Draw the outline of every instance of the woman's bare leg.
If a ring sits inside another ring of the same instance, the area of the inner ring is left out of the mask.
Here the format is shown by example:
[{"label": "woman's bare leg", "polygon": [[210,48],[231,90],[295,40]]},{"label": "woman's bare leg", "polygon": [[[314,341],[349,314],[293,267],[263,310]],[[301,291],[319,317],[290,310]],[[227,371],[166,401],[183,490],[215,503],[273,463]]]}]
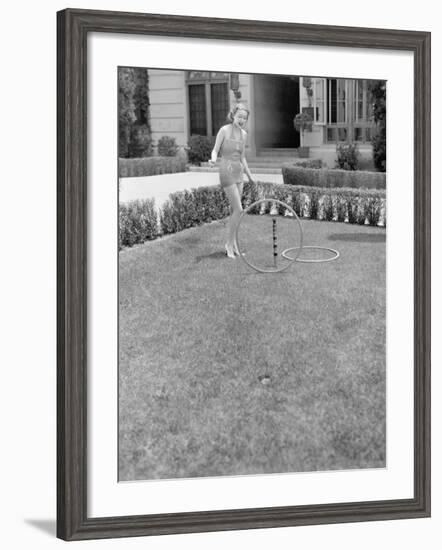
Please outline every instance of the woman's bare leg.
[{"label": "woman's bare leg", "polygon": [[228,250],[233,252],[235,244],[235,235],[236,227],[242,212],[242,208],[240,195],[238,185],[234,184],[224,188],[224,190],[228,198],[231,209],[231,215],[228,222],[227,233],[227,243],[226,243]]},{"label": "woman's bare leg", "polygon": [[[236,185],[238,190],[240,202],[241,202],[243,191],[243,181],[236,183]],[[239,255],[240,254],[235,238],[234,240],[233,249],[235,254]],[[242,207],[241,210],[242,212]]]}]

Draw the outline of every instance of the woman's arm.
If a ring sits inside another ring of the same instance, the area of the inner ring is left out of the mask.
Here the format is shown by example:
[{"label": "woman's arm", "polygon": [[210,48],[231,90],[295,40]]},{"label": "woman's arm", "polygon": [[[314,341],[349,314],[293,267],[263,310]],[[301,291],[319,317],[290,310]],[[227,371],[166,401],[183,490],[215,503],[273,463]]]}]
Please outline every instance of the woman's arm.
[{"label": "woman's arm", "polygon": [[244,168],[244,170],[250,182],[253,182],[253,178],[248,166],[245,156],[245,150],[247,138],[247,134],[244,130],[244,148],[243,152],[241,156],[241,162]]},{"label": "woman's arm", "polygon": [[220,148],[224,139],[224,129],[222,126],[218,132],[209,162],[215,164],[217,159]]}]

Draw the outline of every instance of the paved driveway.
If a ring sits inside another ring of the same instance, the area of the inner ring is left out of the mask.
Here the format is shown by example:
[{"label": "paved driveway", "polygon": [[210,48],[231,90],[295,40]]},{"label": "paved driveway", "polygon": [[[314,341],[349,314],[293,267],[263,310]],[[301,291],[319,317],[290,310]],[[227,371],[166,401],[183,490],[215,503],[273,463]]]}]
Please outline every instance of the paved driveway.
[{"label": "paved driveway", "polygon": [[[183,172],[185,173],[168,174],[144,177],[140,177],[120,178],[120,192],[119,199],[122,203],[138,199],[154,198],[157,206],[160,207],[168,198],[169,194],[177,191],[205,186],[216,185],[219,183],[219,177],[217,172],[208,173],[202,172]],[[281,174],[253,174],[255,180],[278,183],[283,183]]]}]

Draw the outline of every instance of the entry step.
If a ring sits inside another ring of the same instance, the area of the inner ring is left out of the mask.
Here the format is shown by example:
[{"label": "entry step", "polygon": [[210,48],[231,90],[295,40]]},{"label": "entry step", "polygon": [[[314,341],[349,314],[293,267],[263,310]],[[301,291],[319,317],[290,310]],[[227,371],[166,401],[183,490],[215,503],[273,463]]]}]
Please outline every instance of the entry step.
[{"label": "entry step", "polygon": [[293,157],[298,158],[298,150],[295,148],[262,148],[257,151],[257,157]]}]

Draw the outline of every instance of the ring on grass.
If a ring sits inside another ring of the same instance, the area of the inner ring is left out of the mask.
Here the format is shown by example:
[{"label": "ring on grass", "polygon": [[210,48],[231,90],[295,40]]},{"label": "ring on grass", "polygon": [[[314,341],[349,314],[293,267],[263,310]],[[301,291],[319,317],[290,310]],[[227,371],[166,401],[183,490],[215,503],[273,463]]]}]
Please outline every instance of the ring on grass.
[{"label": "ring on grass", "polygon": [[[303,233],[300,221],[295,211],[287,204],[279,200],[271,198],[264,198],[253,203],[242,212],[236,227],[235,237],[240,256],[249,267],[261,273],[278,273],[287,269],[298,257],[303,247]],[[292,244],[296,233],[298,233],[298,246],[289,248],[296,251],[294,257],[288,257],[278,253],[278,247],[281,241],[285,244]],[[267,223],[271,217],[271,226]],[[286,261],[281,262],[281,258]],[[272,206],[269,208],[270,202]]]},{"label": "ring on grass", "polygon": [[[299,247],[294,247],[286,249],[280,254],[286,259],[306,263],[320,263],[332,261],[337,259],[341,254],[336,250],[331,248],[319,246],[303,246],[302,249],[310,249],[327,250],[325,251],[330,252],[334,255],[328,258],[318,259],[307,259],[299,258],[300,251]],[[287,254],[288,252],[299,249],[297,256],[293,258]]]}]

